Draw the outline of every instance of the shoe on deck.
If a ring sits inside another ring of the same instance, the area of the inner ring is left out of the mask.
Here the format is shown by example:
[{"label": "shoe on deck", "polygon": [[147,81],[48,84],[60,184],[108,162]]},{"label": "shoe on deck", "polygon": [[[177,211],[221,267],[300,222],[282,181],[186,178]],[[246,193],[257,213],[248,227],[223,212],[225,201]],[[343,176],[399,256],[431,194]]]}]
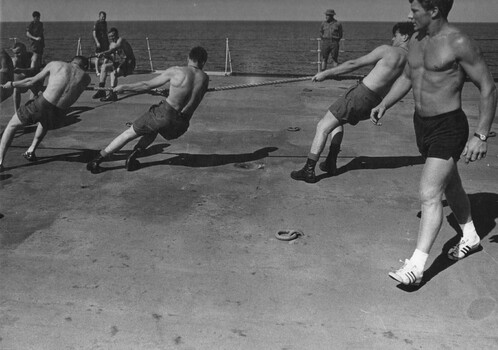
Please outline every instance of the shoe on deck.
[{"label": "shoe on deck", "polygon": [[104,98],[106,95],[104,90],[98,90],[92,97],[93,99],[97,99]]},{"label": "shoe on deck", "polygon": [[101,102],[108,102],[112,101],[113,102],[118,101],[117,94],[113,92],[110,92],[107,96],[100,99]]},{"label": "shoe on deck", "polygon": [[292,171],[290,175],[292,179],[300,181],[304,181],[308,183],[316,183],[317,181],[314,170],[313,169],[309,169],[305,167],[300,170],[296,171]]},{"label": "shoe on deck", "polygon": [[132,152],[126,160],[125,164],[125,168],[127,171],[131,171],[138,170],[140,167],[140,162],[135,158],[137,158],[140,151],[139,149],[136,149],[132,151]]},{"label": "shoe on deck", "polygon": [[328,162],[326,161],[322,161],[324,162],[319,163],[319,167],[322,171],[327,173],[331,175],[333,175],[336,173],[337,169],[335,164],[331,165],[326,163]]},{"label": "shoe on deck", "polygon": [[27,160],[31,162],[37,161],[37,158],[34,152],[26,152],[21,155]]},{"label": "shoe on deck", "polygon": [[399,269],[393,272],[389,272],[389,276],[400,283],[404,285],[411,286],[417,286],[421,283],[422,279],[423,273],[417,266],[413,264],[410,260],[406,259],[404,265]]},{"label": "shoe on deck", "polygon": [[461,238],[461,240],[453,247],[448,251],[448,258],[452,260],[456,261],[460,260],[477,251],[481,248],[480,244],[480,240],[475,243],[471,243],[469,239]]},{"label": "shoe on deck", "polygon": [[85,168],[93,174],[98,174],[102,172],[103,170],[99,165],[97,161],[93,160],[93,161],[88,162]]}]

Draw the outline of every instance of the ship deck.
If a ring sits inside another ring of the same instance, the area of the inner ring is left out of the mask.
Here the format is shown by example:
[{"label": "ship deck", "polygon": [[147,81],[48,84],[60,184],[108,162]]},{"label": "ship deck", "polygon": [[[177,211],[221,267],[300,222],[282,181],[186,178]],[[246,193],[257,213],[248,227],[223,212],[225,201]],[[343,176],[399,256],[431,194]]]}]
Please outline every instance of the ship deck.
[{"label": "ship deck", "polygon": [[[384,349],[496,349],[498,345],[498,220],[498,147],[496,138],[490,139],[488,157],[472,164],[459,163],[460,173],[473,208],[474,221],[481,236],[483,250],[459,262],[448,261],[445,251],[458,240],[455,220],[446,204],[443,226],[433,248],[425,272],[425,283],[419,288],[404,288],[388,277],[388,272],[401,266],[400,259],[409,258],[415,246],[420,216],[418,185],[423,164],[416,147],[412,123],[413,101],[409,95],[390,110],[379,128],[367,121],[346,129],[336,177],[321,174],[316,185],[293,181],[288,173],[303,166],[318,122],[328,107],[353,81],[302,82],[209,92],[192,119],[189,131],[176,141],[157,139],[141,162],[143,168],[127,173],[123,162],[135,143],[131,143],[102,166],[107,170],[94,176],[85,169],[85,163],[125,128],[125,123],[139,116],[161,98],[149,94],[121,95],[118,102],[106,103],[91,99],[92,91],[85,92],[71,109],[65,126],[49,132],[38,151],[38,161],[30,164],[20,156],[32,141],[33,127],[17,134],[6,158],[6,171],[0,175],[0,278],[0,349]],[[466,83],[462,98],[472,131],[476,127],[478,112],[478,89]],[[210,87],[268,81],[271,77],[211,76]],[[290,229],[302,230],[305,235],[289,243],[275,239],[275,232]],[[1,104],[0,125],[4,127],[14,112],[11,98]],[[149,79],[151,75],[133,75],[125,81]]]}]

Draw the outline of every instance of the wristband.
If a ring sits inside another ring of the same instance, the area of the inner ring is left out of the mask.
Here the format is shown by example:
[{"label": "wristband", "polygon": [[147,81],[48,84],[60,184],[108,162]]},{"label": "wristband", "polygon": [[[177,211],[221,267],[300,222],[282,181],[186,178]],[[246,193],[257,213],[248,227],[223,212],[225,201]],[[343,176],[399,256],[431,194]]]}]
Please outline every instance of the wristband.
[{"label": "wristband", "polygon": [[487,135],[481,134],[476,132],[475,134],[474,132],[474,136],[480,139],[481,141],[486,142],[488,137]]},{"label": "wristband", "polygon": [[10,81],[11,88],[14,88],[13,81]]}]

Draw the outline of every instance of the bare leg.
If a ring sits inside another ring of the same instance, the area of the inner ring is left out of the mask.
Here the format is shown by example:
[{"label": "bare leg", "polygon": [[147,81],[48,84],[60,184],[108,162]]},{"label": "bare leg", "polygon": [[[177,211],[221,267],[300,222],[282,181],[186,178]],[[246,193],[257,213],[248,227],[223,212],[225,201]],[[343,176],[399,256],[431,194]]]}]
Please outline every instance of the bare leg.
[{"label": "bare leg", "polygon": [[114,139],[104,150],[105,156],[112,154],[119,150],[123,147],[129,142],[139,137],[139,136],[134,130],[132,126],[126,130],[121,134]]},{"label": "bare leg", "polygon": [[445,196],[452,211],[457,221],[460,225],[468,223],[472,220],[471,215],[471,208],[469,199],[462,185],[458,170],[455,165],[455,170],[449,182],[445,192]]},{"label": "bare leg", "polygon": [[41,123],[38,123],[32,143],[26,152],[30,153],[34,153],[41,142],[47,133],[48,130],[41,125]]},{"label": "bare leg", "polygon": [[19,119],[16,112],[11,119],[5,129],[3,133],[2,137],[0,141],[0,166],[2,166],[4,162],[4,158],[7,150],[11,144],[15,134],[16,130],[23,125]]},{"label": "bare leg", "polygon": [[455,161],[451,158],[447,160],[436,158],[427,158],[422,174],[420,185],[420,197],[422,204],[422,214],[417,243],[417,249],[424,253],[428,254],[442,225],[443,217],[443,212],[442,197],[452,179],[457,173]]}]

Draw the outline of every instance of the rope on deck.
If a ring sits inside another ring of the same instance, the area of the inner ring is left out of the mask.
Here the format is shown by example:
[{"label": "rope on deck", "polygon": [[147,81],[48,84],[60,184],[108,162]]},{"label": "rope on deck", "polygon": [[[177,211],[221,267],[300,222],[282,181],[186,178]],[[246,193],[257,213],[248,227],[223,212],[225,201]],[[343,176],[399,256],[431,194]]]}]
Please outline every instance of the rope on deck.
[{"label": "rope on deck", "polygon": [[[305,77],[293,78],[277,80],[254,83],[241,84],[222,86],[218,87],[208,88],[207,92],[211,92],[229,90],[245,88],[255,87],[267,85],[272,85],[288,83],[307,80],[311,80],[312,76],[307,76]],[[109,87],[108,88],[104,87],[87,87],[86,90],[95,91],[111,91],[114,89]],[[151,89],[150,92],[158,94],[163,94],[169,91],[169,89]]]}]

